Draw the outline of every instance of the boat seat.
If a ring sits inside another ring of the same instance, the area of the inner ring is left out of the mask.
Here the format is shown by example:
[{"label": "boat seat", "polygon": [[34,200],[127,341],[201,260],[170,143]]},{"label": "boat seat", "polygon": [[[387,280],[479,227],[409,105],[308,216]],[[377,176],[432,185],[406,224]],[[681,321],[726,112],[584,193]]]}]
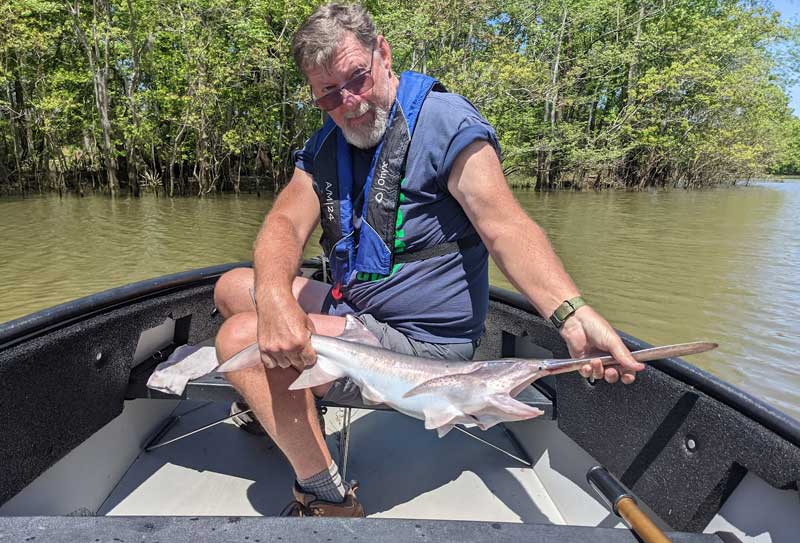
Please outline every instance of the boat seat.
[{"label": "boat seat", "polygon": [[[241,400],[241,396],[229,382],[220,373],[214,372],[189,382],[180,398],[190,400],[230,402]],[[551,420],[555,418],[554,402],[535,386],[529,386],[518,395],[516,399],[529,406],[541,409],[544,413],[542,418]],[[146,382],[152,369],[144,375],[144,371],[135,376],[133,372],[128,390],[127,399],[143,398],[158,399],[178,399],[176,395],[167,394],[147,388]],[[393,410],[389,407],[384,405],[368,405],[360,402],[344,403],[336,403],[319,400],[318,404],[327,407],[348,408],[374,410]]]},{"label": "boat seat", "polygon": [[[239,396],[235,389],[219,373],[215,372],[189,383],[186,391],[187,399],[199,399],[208,400],[227,393],[226,397],[220,397],[219,400],[237,400]],[[550,419],[554,418],[553,402],[532,385],[521,392],[516,399],[532,407],[536,407],[544,411],[544,417]],[[391,407],[384,405],[365,404],[360,401],[350,402],[331,402],[320,399],[317,404],[329,407],[392,411]],[[225,387],[225,392],[221,389]]]},{"label": "boat seat", "polygon": [[[155,368],[176,346],[172,346],[159,352],[132,370],[126,395],[126,399],[146,398],[151,399],[182,399],[200,401],[231,402],[243,399],[238,392],[219,372],[213,372],[195,380],[189,381],[181,397],[150,389],[146,385],[147,381]],[[340,467],[343,477],[346,477],[349,449],[351,413],[353,409],[380,410],[392,411],[391,407],[384,405],[368,405],[361,402],[337,403],[318,399],[318,405],[326,407],[344,408],[343,425],[340,434]],[[555,411],[553,401],[534,385],[530,385],[516,396],[517,400],[527,405],[541,409],[544,413],[539,419],[555,419]],[[196,429],[165,442],[161,440],[178,419],[175,415],[168,417],[145,446],[145,451],[163,446],[201,431],[224,420],[215,422],[208,426]],[[530,459],[516,458],[530,466]],[[474,438],[483,441],[470,433],[466,432]],[[489,446],[496,447],[484,441]],[[507,451],[502,451],[511,456]]]}]

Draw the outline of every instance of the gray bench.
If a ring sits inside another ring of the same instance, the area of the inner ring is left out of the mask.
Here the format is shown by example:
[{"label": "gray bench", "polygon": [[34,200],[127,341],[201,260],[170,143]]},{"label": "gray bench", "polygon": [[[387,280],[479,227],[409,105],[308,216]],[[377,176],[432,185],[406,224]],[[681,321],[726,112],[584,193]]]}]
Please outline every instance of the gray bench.
[{"label": "gray bench", "polygon": [[[160,351],[132,370],[127,392],[126,399],[181,399],[199,401],[230,402],[238,401],[242,399],[239,393],[220,373],[214,372],[189,382],[181,396],[169,394],[147,388],[146,383],[156,366],[170,354],[177,346],[173,345]],[[358,409],[392,411],[391,407],[384,405],[368,405],[357,401],[350,403],[336,403],[318,399],[318,405],[325,407],[344,408],[345,412],[343,425],[340,436],[340,458],[342,458],[342,473],[346,475],[350,431],[351,409]],[[535,385],[531,385],[518,394],[516,399],[529,406],[541,409],[544,413],[539,419],[552,420],[556,418],[556,411],[552,399]],[[178,420],[177,416],[171,416],[165,420],[144,447],[146,452],[173,442],[225,421],[226,418],[167,441],[161,440]],[[502,452],[521,460],[506,451]],[[482,440],[470,433],[475,439]],[[521,461],[529,464],[528,460]]]},{"label": "gray bench", "polygon": [[[126,399],[148,398],[153,399],[185,399],[189,400],[231,402],[241,400],[241,396],[221,374],[214,372],[195,380],[189,382],[184,392],[180,397],[155,391],[146,387],[147,380],[157,364],[167,357],[177,346],[172,346],[161,351],[135,368],[132,372],[127,392]],[[533,384],[521,392],[516,399],[530,406],[541,409],[544,413],[543,418],[552,420],[556,418],[556,412],[552,399]],[[378,410],[392,410],[387,406],[368,405],[357,402],[350,404],[339,404],[320,400],[319,404],[328,407],[333,407]]]}]

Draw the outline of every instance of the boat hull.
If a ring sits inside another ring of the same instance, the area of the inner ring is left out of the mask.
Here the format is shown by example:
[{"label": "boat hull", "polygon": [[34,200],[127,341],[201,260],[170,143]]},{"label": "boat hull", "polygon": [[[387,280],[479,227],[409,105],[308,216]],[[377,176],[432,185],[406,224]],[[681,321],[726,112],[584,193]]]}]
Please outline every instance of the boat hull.
[{"label": "boat hull", "polygon": [[[775,496],[779,503],[797,499],[797,482],[800,478],[800,425],[795,420],[678,358],[654,362],[631,386],[615,386],[600,382],[592,384],[573,372],[537,381],[537,392],[549,405],[547,420],[508,424],[507,428],[531,460],[540,478],[551,480],[557,508],[566,512],[572,508],[569,490],[559,497],[559,480],[565,479],[589,493],[580,473],[589,462],[606,466],[653,512],[666,529],[698,533],[715,524],[734,527],[738,521],[720,522],[720,513],[741,497],[742,489],[754,483],[765,496]],[[223,320],[213,307],[212,294],[216,278],[239,263],[178,274],[115,289],[0,325],[0,446],[0,507],[121,414],[128,399],[165,396],[144,391],[141,385],[155,364],[178,345],[212,339]],[[480,358],[517,357],[568,357],[567,349],[556,330],[519,295],[492,288],[486,334],[476,356]],[[556,441],[564,452],[574,448],[577,461],[564,462],[565,454],[552,455]],[[629,348],[647,348],[648,344],[622,333]],[[220,400],[227,398],[231,388],[219,382]],[[157,417],[140,425],[142,436],[148,433]],[[776,525],[791,526],[795,519],[780,517]],[[312,263],[307,263],[306,274],[316,273]],[[31,519],[50,526],[53,522]]]}]

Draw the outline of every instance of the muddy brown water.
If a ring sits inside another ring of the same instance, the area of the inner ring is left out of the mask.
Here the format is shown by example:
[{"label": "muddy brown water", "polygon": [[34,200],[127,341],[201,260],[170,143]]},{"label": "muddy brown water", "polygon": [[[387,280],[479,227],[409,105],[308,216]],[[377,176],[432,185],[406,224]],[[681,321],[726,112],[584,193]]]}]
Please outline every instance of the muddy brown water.
[{"label": "muddy brown water", "polygon": [[[800,203],[800,181],[688,192],[542,193],[515,191],[524,209],[547,230],[555,247],[586,299],[618,328],[653,344],[708,340],[720,343],[718,351],[692,357],[690,361],[800,419]],[[253,240],[272,199],[250,196],[171,200],[148,195],[139,199],[94,196],[85,198],[48,196],[0,199],[0,323],[53,305],[131,282],[205,266],[250,259]],[[512,288],[496,267],[491,268],[491,280],[494,285]],[[307,250],[307,256],[319,253],[316,243]]]}]

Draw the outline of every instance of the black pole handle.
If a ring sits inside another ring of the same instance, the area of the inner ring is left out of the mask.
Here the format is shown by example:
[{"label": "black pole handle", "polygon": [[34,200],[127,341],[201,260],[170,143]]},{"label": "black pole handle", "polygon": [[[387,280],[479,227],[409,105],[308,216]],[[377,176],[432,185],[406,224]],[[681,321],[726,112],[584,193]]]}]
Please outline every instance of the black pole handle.
[{"label": "black pole handle", "polygon": [[602,466],[595,466],[588,471],[587,476],[587,480],[591,487],[595,489],[614,513],[619,516],[619,512],[616,507],[620,500],[626,497],[632,499],[636,503],[635,497],[625,489],[619,481]]}]

